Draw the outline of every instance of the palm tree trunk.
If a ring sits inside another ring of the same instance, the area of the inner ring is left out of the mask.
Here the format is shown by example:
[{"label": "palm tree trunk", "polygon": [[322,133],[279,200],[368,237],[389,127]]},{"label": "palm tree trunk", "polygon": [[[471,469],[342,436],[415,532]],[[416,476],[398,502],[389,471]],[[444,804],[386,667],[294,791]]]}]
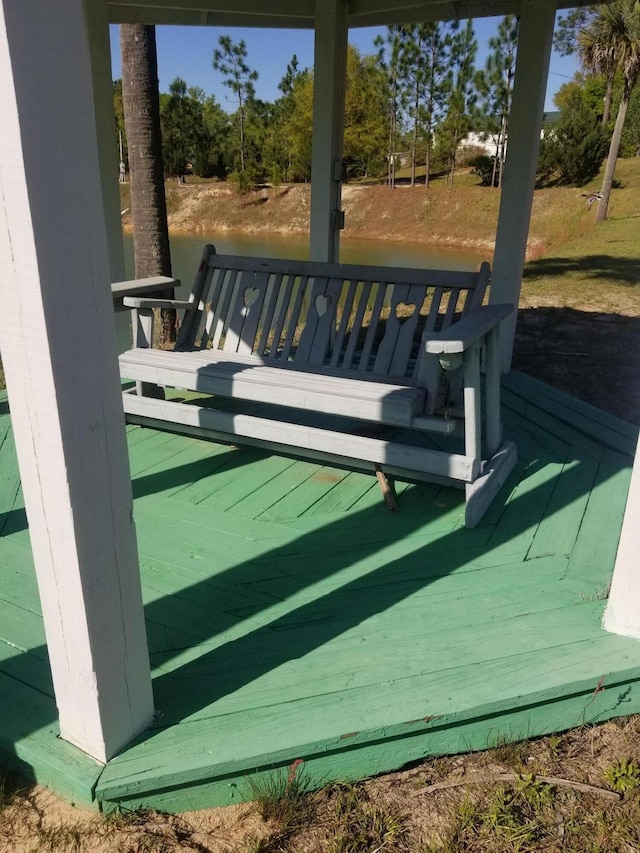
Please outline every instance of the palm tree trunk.
[{"label": "palm tree trunk", "polygon": [[[160,122],[155,27],[146,25],[128,24],[120,26],[124,117],[127,138],[131,186],[131,200],[136,279],[163,274],[171,277],[171,264],[167,220]],[[176,314],[172,309],[162,313],[162,341],[175,340]],[[161,292],[159,296],[173,298],[173,290]]]},{"label": "palm tree trunk", "polygon": [[606,220],[616,163],[618,154],[630,96],[625,87],[625,90],[618,111],[613,134],[611,140],[601,191],[602,198],[599,201],[594,222],[600,222]]},{"label": "palm tree trunk", "polygon": [[610,117],[615,71],[608,75],[603,106],[602,126],[606,127],[609,121]]}]

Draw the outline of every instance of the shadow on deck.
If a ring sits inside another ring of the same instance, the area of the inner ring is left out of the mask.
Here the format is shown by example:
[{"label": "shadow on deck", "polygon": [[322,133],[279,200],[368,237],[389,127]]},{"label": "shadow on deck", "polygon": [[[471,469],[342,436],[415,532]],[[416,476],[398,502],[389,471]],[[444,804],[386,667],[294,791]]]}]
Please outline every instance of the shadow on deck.
[{"label": "shadow on deck", "polygon": [[478,529],[463,528],[463,496],[452,489],[425,484],[401,486],[399,514],[384,511],[374,477],[246,448],[234,448],[144,428],[130,428],[129,438],[142,578],[158,717],[141,738],[103,768],[57,737],[55,708],[8,417],[0,418],[0,752],[23,772],[77,801],[183,810],[236,801],[250,794],[246,777],[304,760],[307,776],[318,784],[373,775],[431,755],[473,750],[640,710],[640,643],[603,632],[601,619],[619,536],[638,430],[521,374],[511,374],[504,384],[505,430],[518,445],[519,465]]}]

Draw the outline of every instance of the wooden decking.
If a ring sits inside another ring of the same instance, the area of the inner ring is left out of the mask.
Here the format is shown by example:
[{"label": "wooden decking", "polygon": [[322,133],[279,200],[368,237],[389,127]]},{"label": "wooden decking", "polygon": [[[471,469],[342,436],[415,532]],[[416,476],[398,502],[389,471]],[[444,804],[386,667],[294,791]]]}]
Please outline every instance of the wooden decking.
[{"label": "wooden decking", "polygon": [[157,715],[152,728],[104,768],[57,737],[55,708],[6,400],[0,399],[0,764],[11,764],[77,802],[182,810],[235,801],[250,794],[247,776],[286,767],[299,758],[313,782],[357,778],[395,768],[428,755],[474,749],[640,710],[640,643],[605,633],[600,624],[616,550],[638,430],[522,375],[513,374],[504,382],[505,432],[518,443],[519,468],[476,530],[463,529],[463,493],[430,485],[402,485],[397,515],[384,510],[375,478],[247,448],[234,448],[141,427],[128,428],[142,577]]}]

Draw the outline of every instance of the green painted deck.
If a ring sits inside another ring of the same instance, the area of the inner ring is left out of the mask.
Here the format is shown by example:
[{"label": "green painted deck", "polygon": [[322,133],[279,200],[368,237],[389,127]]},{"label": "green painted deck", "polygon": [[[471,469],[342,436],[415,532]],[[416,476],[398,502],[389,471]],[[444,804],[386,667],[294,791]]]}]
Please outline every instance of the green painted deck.
[{"label": "green painted deck", "polygon": [[247,776],[284,767],[301,758],[313,782],[362,777],[395,768],[428,755],[464,751],[640,711],[640,642],[605,633],[600,624],[619,536],[638,430],[521,374],[511,374],[504,382],[505,433],[518,444],[519,465],[478,529],[462,527],[463,493],[429,484],[400,486],[400,513],[385,511],[374,477],[246,448],[236,448],[141,427],[128,428],[142,579],[157,712],[153,726],[104,768],[57,737],[56,713],[6,398],[0,398],[0,763],[12,765],[76,802],[181,810],[231,802],[250,795]]}]

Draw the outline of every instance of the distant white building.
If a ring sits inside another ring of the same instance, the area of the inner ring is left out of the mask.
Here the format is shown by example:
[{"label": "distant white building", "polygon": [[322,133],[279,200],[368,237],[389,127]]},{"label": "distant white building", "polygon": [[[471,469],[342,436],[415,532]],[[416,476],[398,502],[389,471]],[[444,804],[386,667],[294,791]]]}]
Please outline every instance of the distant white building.
[{"label": "distant white building", "polygon": [[[460,149],[478,149],[484,154],[491,156],[495,156],[497,151],[498,141],[498,134],[485,131],[473,130],[466,134],[460,143]],[[543,113],[541,132],[541,138],[543,138],[546,130],[557,122],[560,116],[560,111],[551,111]]]}]

